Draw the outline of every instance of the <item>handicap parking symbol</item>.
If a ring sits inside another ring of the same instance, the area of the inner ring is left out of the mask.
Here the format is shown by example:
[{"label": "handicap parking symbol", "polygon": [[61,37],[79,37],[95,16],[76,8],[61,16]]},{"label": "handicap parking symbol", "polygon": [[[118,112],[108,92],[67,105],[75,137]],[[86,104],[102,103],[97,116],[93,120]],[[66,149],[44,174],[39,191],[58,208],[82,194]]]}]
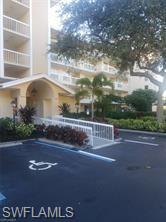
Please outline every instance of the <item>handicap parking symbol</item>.
[{"label": "handicap parking symbol", "polygon": [[32,164],[29,165],[29,169],[32,170],[36,170],[34,171],[39,170],[46,170],[54,166],[58,165],[58,163],[54,163],[44,162],[36,162],[35,160],[31,160],[28,162]]}]

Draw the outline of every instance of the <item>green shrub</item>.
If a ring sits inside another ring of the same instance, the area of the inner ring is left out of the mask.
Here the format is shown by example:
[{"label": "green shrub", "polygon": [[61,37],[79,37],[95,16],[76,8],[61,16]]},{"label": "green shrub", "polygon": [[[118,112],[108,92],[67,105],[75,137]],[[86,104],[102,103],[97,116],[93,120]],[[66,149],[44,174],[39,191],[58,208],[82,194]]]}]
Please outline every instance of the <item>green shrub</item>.
[{"label": "green shrub", "polygon": [[156,117],[156,113],[154,112],[132,112],[126,111],[124,112],[110,112],[107,116],[108,118],[115,119],[138,119],[147,118],[145,117],[149,118],[153,117],[154,118]]},{"label": "green shrub", "polygon": [[13,127],[13,120],[12,119],[7,117],[8,118],[1,118],[0,121],[0,126],[7,129],[12,129]]},{"label": "green shrub", "polygon": [[138,119],[123,119],[119,120],[113,119],[109,119],[109,123],[114,125],[120,128],[129,129],[142,130],[154,132],[166,132],[166,123],[159,123],[153,119],[152,120]]},{"label": "green shrub", "polygon": [[15,129],[14,130],[13,120],[9,118],[4,118],[0,119],[0,140],[1,142],[14,140],[27,138],[31,136],[32,136],[33,132],[34,132],[34,128],[33,124],[16,123],[15,125]]},{"label": "green shrub", "polygon": [[26,138],[31,136],[34,130],[35,129],[33,124],[29,124],[19,123],[20,124],[16,124],[16,129],[15,127],[16,134],[18,138]]}]

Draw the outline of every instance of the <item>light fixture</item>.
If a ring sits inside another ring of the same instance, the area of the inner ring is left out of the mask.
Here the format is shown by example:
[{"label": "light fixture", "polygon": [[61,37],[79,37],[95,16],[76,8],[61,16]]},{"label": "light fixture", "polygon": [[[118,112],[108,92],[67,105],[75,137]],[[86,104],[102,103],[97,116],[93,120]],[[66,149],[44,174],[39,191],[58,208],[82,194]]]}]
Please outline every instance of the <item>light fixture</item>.
[{"label": "light fixture", "polygon": [[16,119],[15,119],[17,112],[17,103],[16,99],[14,100],[12,100],[10,104],[11,104],[12,109],[13,113],[13,129],[15,133],[15,127],[16,123],[15,125]]},{"label": "light fixture", "polygon": [[36,96],[37,92],[37,91],[34,87],[31,92],[32,97],[33,96]]},{"label": "light fixture", "polygon": [[10,104],[11,104],[11,106],[13,109],[16,108],[17,104],[16,105],[16,100],[12,100]]}]

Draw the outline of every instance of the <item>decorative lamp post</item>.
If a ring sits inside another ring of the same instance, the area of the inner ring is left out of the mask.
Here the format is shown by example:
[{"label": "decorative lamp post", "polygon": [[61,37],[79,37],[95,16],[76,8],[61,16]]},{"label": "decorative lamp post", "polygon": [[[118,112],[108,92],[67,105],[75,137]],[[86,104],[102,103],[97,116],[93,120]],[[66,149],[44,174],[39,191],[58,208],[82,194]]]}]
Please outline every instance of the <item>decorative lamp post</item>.
[{"label": "decorative lamp post", "polygon": [[79,110],[79,104],[77,103],[76,102],[75,106],[77,114],[78,114]]},{"label": "decorative lamp post", "polygon": [[13,113],[13,128],[15,132],[15,126],[16,120],[15,116],[16,118],[17,109],[17,105],[15,100],[13,100],[12,102],[11,100],[11,105]]}]

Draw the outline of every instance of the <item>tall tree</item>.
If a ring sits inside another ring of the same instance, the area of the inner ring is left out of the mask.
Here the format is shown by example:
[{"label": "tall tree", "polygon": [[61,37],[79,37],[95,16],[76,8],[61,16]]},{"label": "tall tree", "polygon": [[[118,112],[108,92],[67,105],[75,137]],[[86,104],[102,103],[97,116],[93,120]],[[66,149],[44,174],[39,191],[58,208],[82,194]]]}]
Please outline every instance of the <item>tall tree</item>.
[{"label": "tall tree", "polygon": [[132,94],[125,97],[125,101],[126,103],[137,111],[150,112],[152,111],[152,105],[156,100],[156,92],[154,90],[146,89],[140,89],[133,91]]},{"label": "tall tree", "polygon": [[107,78],[104,74],[101,73],[97,75],[91,80],[88,78],[81,78],[81,79],[77,81],[77,85],[81,86],[80,87],[75,96],[77,101],[79,101],[84,98],[90,98],[91,100],[91,114],[92,120],[94,117],[94,103],[95,99],[99,99],[105,94],[106,90],[105,86],[110,87],[109,90],[113,89],[113,83],[109,80]]},{"label": "tall tree", "polygon": [[163,105],[162,96],[166,88],[166,0],[78,0],[72,2],[69,4],[62,7],[63,27],[62,31],[63,35],[59,35],[57,45],[52,47],[53,52],[56,48],[56,52],[60,55],[76,59],[89,59],[96,58],[98,59],[107,58],[116,60],[116,64],[120,69],[120,71],[128,70],[131,76],[147,77],[152,83],[158,87],[158,108],[157,112],[158,120],[161,122],[163,118]]}]

